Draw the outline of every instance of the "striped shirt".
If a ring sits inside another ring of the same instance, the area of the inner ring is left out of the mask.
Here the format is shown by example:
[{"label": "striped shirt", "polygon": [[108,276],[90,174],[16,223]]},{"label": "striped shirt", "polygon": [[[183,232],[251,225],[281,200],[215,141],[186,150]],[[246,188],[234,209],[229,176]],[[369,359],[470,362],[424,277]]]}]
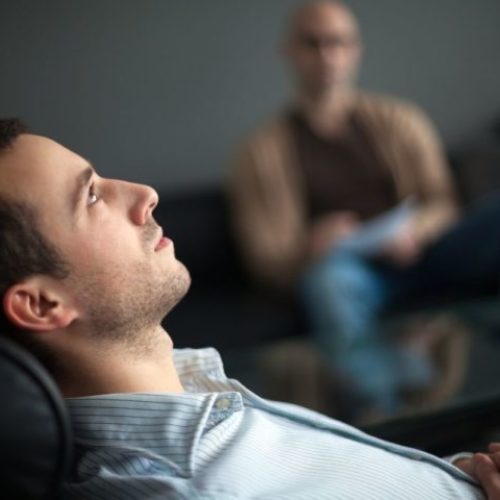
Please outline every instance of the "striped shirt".
[{"label": "striped shirt", "polygon": [[257,396],[239,383],[225,376],[219,355],[213,348],[176,350],[174,356],[176,367],[186,392],[179,394],[148,394],[144,393],[116,394],[67,399],[75,435],[77,455],[71,479],[65,487],[64,498],[83,500],[128,500],[187,499],[191,500],[270,499],[290,500],[299,499],[369,499],[376,500],[405,499],[481,499],[484,495],[471,478],[446,461],[417,450],[400,446],[374,438],[348,425],[295,405],[268,401]]}]

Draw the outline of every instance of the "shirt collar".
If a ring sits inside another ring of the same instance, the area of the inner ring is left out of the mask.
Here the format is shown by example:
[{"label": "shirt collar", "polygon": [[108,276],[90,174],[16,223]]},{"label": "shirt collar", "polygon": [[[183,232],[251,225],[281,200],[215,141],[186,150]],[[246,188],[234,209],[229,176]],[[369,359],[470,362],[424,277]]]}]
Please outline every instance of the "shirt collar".
[{"label": "shirt collar", "polygon": [[175,367],[182,384],[190,386],[193,376],[201,375],[202,377],[215,378],[219,380],[226,378],[221,357],[217,350],[213,348],[193,349],[186,348],[184,349],[174,349],[173,354],[173,358]]},{"label": "shirt collar", "polygon": [[156,459],[160,457],[170,467],[176,470],[179,475],[186,477],[192,475],[195,466],[194,459],[199,441],[203,434],[223,420],[242,410],[243,404],[241,394],[232,391],[222,392],[209,392],[203,383],[205,377],[219,379],[225,377],[220,357],[214,348],[197,350],[192,349],[174,350],[174,362],[186,392],[181,394],[161,393],[136,393],[112,394],[66,399],[72,423],[76,444],[85,447],[113,449],[135,448],[147,451],[154,454]]}]

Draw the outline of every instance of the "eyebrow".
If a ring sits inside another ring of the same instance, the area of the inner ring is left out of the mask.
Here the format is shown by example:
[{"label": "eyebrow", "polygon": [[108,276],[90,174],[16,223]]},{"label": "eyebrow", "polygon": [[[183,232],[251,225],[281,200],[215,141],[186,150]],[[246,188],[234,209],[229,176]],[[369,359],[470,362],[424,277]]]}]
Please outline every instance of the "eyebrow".
[{"label": "eyebrow", "polygon": [[75,184],[76,184],[73,194],[72,199],[72,213],[75,215],[77,212],[78,206],[81,201],[83,197],[83,193],[89,184],[95,172],[93,167],[90,163],[87,167],[78,174]]}]

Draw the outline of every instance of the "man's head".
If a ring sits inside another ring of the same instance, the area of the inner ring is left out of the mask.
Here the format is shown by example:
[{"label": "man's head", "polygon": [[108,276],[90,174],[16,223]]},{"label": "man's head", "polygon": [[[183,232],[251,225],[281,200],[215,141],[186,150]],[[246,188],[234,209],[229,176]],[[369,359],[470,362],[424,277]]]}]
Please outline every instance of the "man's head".
[{"label": "man's head", "polygon": [[362,51],[362,47],[358,25],[354,15],[343,3],[333,0],[316,0],[301,5],[292,15],[289,24],[286,45],[286,54],[294,72],[301,92],[311,95],[321,94],[339,88],[350,87],[356,78]]},{"label": "man's head", "polygon": [[165,238],[151,215],[159,199],[150,187],[98,176],[88,161],[48,138],[29,134],[15,121],[0,121],[0,291],[2,299],[2,329],[17,340],[45,353],[66,349],[71,344],[93,343],[105,348],[117,343],[135,348],[147,347],[147,339],[141,338],[141,333],[159,326],[161,320],[186,292],[189,285],[189,276],[183,265],[176,260],[171,241]]}]

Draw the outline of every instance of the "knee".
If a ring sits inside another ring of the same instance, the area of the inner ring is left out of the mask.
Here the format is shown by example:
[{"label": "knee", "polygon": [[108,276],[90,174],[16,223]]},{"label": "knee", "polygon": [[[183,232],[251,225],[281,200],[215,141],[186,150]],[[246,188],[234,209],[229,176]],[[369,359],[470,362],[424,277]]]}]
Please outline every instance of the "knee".
[{"label": "knee", "polygon": [[364,292],[369,293],[374,289],[375,274],[369,269],[369,265],[360,258],[347,255],[334,255],[329,258],[315,264],[305,273],[303,281],[303,288],[318,293],[337,294],[341,295],[354,293],[361,294]]}]

